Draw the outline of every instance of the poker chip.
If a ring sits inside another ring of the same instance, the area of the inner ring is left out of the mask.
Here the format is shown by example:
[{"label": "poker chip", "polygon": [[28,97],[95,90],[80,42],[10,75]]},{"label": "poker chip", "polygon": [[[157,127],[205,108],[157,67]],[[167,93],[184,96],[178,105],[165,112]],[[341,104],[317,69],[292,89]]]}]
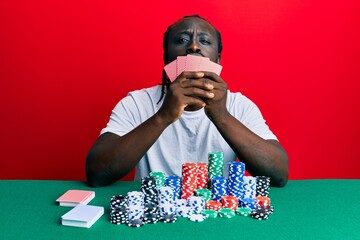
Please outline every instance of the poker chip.
[{"label": "poker chip", "polygon": [[132,227],[136,228],[140,227],[144,225],[144,222],[140,219],[132,219],[134,220],[130,220],[127,225],[130,227]]},{"label": "poker chip", "polygon": [[111,209],[116,208],[128,207],[128,196],[120,195],[115,195],[110,198],[110,207]]},{"label": "poker chip", "polygon": [[176,207],[176,212],[178,216],[182,217],[186,217],[187,218],[193,214],[193,210],[192,207],[188,206],[181,206],[177,208]]},{"label": "poker chip", "polygon": [[256,177],[248,176],[244,176],[243,188],[244,190],[244,198],[255,198],[256,196]]},{"label": "poker chip", "polygon": [[220,201],[222,197],[228,195],[227,192],[227,180],[225,177],[221,177],[217,176],[215,177],[213,177],[211,181],[211,185],[212,199],[215,200]]},{"label": "poker chip", "polygon": [[254,177],[248,176],[244,176],[245,168],[244,163],[235,161],[229,163],[229,174],[227,178],[223,177],[224,157],[222,152],[212,152],[208,154],[209,164],[203,163],[184,163],[182,166],[182,177],[176,176],[168,176],[167,178],[163,172],[150,172],[149,176],[141,178],[141,191],[131,191],[124,195],[115,195],[110,198],[110,222],[113,224],[125,224],[130,227],[138,228],[146,224],[154,224],[160,221],[164,223],[175,223],[178,217],[188,218],[191,222],[202,222],[208,218],[232,218],[237,215],[244,216],[249,216],[257,220],[267,220],[274,211],[269,197],[270,185],[270,178],[265,176],[260,176]]},{"label": "poker chip", "polygon": [[166,177],[165,173],[161,172],[150,172],[149,176],[150,174],[150,176],[155,178],[156,179],[156,183],[158,187],[162,187],[165,186],[166,178]]},{"label": "poker chip", "polygon": [[221,208],[218,212],[219,217],[226,218],[231,218],[235,216],[236,214],[234,210],[229,208]]},{"label": "poker chip", "polygon": [[233,161],[229,163],[229,172],[227,190],[228,195],[235,196],[239,199],[243,199],[244,195],[244,191],[243,184],[244,182],[245,164],[241,162]]},{"label": "poker chip", "polygon": [[141,179],[141,191],[143,192],[144,196],[144,203],[153,203],[157,204],[159,196],[158,195],[158,190],[157,185],[156,178],[149,176]]},{"label": "poker chip", "polygon": [[204,221],[206,217],[204,215],[200,214],[192,214],[189,218],[190,221],[197,222],[202,222]]},{"label": "poker chip", "polygon": [[238,200],[236,196],[223,196],[221,199],[222,206],[225,208],[230,208],[234,210],[236,210],[238,207]]},{"label": "poker chip", "polygon": [[110,213],[110,222],[114,224],[127,224],[129,219],[129,214],[127,208],[124,206],[120,206],[122,207],[117,207],[111,208]]},{"label": "poker chip", "polygon": [[207,202],[206,201],[205,208],[208,209],[217,211],[221,209],[222,205],[221,203],[215,200],[211,200]]},{"label": "poker chip", "polygon": [[257,200],[250,198],[245,198],[240,202],[240,206],[242,207],[246,207],[251,209],[255,209],[257,206]]},{"label": "poker chip", "polygon": [[207,188],[208,180],[208,164],[206,163],[198,163],[196,164],[197,168],[197,176],[196,189],[203,188]]},{"label": "poker chip", "polygon": [[177,221],[177,217],[176,214],[164,214],[160,219],[161,222],[168,223],[173,223]]},{"label": "poker chip", "polygon": [[203,197],[205,201],[206,202],[210,200],[211,200],[211,190],[209,189],[204,188],[200,188],[195,190],[195,195],[198,196]]},{"label": "poker chip", "polygon": [[271,213],[264,208],[263,207],[259,207],[255,209],[250,213],[250,215],[251,217],[258,220],[267,220],[268,218]]},{"label": "poker chip", "polygon": [[257,201],[258,205],[263,206],[270,206],[270,198],[269,198],[265,196],[256,196],[255,199]]},{"label": "poker chip", "polygon": [[245,207],[240,207],[242,208],[238,208],[236,211],[237,214],[243,216],[249,216],[252,211],[252,209]]},{"label": "poker chip", "polygon": [[224,157],[223,152],[210,152],[208,155],[208,179],[211,183],[213,177],[219,177],[223,176],[224,161]]},{"label": "poker chip", "polygon": [[194,191],[196,190],[197,183],[196,185],[197,177],[197,167],[196,163],[184,163],[182,166],[182,179],[181,198],[183,199],[187,199],[192,196],[194,195]]},{"label": "poker chip", "polygon": [[175,201],[181,197],[181,181],[182,181],[180,177],[176,176],[169,176],[166,178],[166,182],[165,185],[172,188],[174,195],[174,201]]},{"label": "poker chip", "polygon": [[202,214],[207,218],[216,218],[218,216],[218,212],[216,210],[206,209],[202,211]]},{"label": "poker chip", "polygon": [[145,223],[150,224],[154,224],[158,222],[159,220],[159,218],[157,214],[153,213],[148,213],[144,215],[143,220]]},{"label": "poker chip", "polygon": [[268,197],[269,196],[270,186],[270,178],[265,176],[257,176],[256,179],[256,196],[264,196]]}]

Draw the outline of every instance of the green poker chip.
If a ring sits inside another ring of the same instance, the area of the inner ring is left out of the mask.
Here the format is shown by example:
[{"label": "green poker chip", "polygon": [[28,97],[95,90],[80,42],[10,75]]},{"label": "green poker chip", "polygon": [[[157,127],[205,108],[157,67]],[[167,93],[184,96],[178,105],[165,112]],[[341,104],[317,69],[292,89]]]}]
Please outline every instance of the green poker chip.
[{"label": "green poker chip", "polygon": [[243,216],[249,216],[252,211],[251,209],[246,207],[241,207],[243,208],[238,208],[236,211],[237,214]]},{"label": "green poker chip", "polygon": [[216,210],[206,209],[202,211],[202,214],[207,218],[215,218],[219,215],[218,214]]},{"label": "green poker chip", "polygon": [[235,216],[236,214],[234,210],[230,208],[221,208],[218,212],[219,217],[227,218],[231,218]]}]

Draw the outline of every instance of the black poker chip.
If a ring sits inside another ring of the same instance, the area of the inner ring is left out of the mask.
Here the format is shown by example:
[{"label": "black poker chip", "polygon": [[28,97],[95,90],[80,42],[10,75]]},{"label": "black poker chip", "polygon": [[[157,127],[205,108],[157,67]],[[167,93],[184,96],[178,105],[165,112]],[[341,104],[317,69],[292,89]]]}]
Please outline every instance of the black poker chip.
[{"label": "black poker chip", "polygon": [[134,220],[129,220],[128,225],[129,227],[133,227],[136,228],[140,227],[144,225],[144,223],[142,219],[132,219]]},{"label": "black poker chip", "polygon": [[265,207],[261,207],[263,206],[259,207],[258,207],[253,210],[250,214],[251,217],[258,220],[266,220],[270,217],[268,216],[272,213]]},{"label": "black poker chip", "polygon": [[270,178],[266,176],[257,176],[256,179],[256,196],[264,196],[268,197],[269,196],[270,188]]},{"label": "black poker chip", "polygon": [[160,221],[166,223],[173,223],[177,221],[177,217],[176,214],[163,214],[165,215],[161,216]]},{"label": "black poker chip", "polygon": [[157,214],[153,213],[146,213],[145,215],[144,213],[143,221],[148,224],[154,224],[158,222],[159,220],[159,218]]},{"label": "black poker chip", "polygon": [[121,208],[123,207],[128,208],[128,196],[120,195],[115,195],[110,198],[110,208],[112,209],[117,208]]}]

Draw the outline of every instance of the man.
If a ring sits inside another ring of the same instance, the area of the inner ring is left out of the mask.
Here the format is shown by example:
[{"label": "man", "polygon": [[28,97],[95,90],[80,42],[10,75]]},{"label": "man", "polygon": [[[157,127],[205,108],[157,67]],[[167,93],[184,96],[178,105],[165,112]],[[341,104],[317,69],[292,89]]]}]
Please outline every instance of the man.
[{"label": "man", "polygon": [[[213,72],[183,72],[171,84],[164,73],[162,86],[157,86],[132,92],[118,103],[114,110],[107,125],[88,154],[86,165],[87,181],[90,186],[101,186],[113,183],[130,172],[136,166],[136,172],[135,179],[139,179],[153,171],[162,171],[169,175],[181,175],[182,162],[206,162],[208,152],[219,151],[224,153],[225,164],[224,175],[228,172],[228,162],[238,159],[245,163],[247,171],[253,175],[264,175],[270,177],[272,185],[281,187],[286,184],[288,177],[288,162],[286,153],[277,140],[276,136],[269,129],[256,105],[239,93],[232,93],[228,90],[226,82]],[[170,26],[164,36],[164,61],[166,65],[180,56],[192,54],[208,58],[215,63],[220,63],[222,46],[220,33],[206,20],[198,16],[194,15],[182,19]]]}]

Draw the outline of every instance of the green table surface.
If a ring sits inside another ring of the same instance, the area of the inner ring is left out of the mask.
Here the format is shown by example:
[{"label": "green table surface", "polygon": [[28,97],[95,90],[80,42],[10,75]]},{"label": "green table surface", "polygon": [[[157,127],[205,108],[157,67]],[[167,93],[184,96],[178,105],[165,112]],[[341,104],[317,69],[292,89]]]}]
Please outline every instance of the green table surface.
[{"label": "green table surface", "polygon": [[[109,223],[109,200],[111,196],[122,194],[140,189],[140,182],[118,182],[110,186],[98,188],[90,188],[84,182],[74,181],[9,180],[0,180],[0,204],[1,208],[0,229],[0,239],[98,239],[115,239],[119,240],[126,239],[254,239],[349,239],[353,240],[360,239],[360,180],[292,180],[283,188],[271,188],[270,193],[271,202],[274,208],[274,213],[266,220],[256,220],[249,217],[237,216],[231,219],[218,218],[196,223],[184,218],[179,218],[177,222],[172,224],[159,222],[155,224],[149,224],[139,228],[132,228],[125,225],[117,225]],[[61,225],[61,216],[72,208],[59,206],[55,200],[69,189],[95,190],[95,197],[88,205],[104,206],[106,213],[90,228],[69,227]]]}]

